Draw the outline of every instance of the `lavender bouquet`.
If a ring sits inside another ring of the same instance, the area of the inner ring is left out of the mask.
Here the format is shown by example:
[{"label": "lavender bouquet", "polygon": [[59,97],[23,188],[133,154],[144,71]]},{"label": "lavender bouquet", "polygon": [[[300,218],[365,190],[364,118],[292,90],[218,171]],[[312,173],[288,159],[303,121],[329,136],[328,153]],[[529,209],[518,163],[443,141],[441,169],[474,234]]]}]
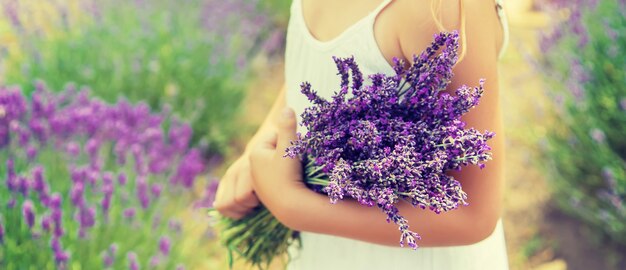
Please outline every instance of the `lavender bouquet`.
[{"label": "lavender bouquet", "polygon": [[[340,90],[329,101],[318,96],[309,83],[302,83],[301,90],[313,104],[303,112],[301,125],[308,131],[287,149],[286,157],[303,159],[306,184],[313,190],[328,195],[331,204],[347,198],[356,200],[362,205],[368,207],[376,206],[387,215],[387,221],[398,225],[400,232],[400,246],[407,244],[414,249],[418,247],[416,241],[421,237],[415,232],[410,230],[408,222],[399,212],[395,204],[405,200],[414,206],[440,213],[455,209],[461,205],[467,205],[467,196],[456,179],[445,173],[451,170],[461,170],[463,166],[470,164],[484,166],[484,162],[491,158],[490,148],[486,142],[496,134],[487,131],[482,133],[473,128],[465,128],[465,124],[460,118],[477,104],[483,92],[483,80],[474,88],[464,86],[456,90],[455,96],[444,91],[453,77],[452,68],[457,61],[458,33],[445,33],[436,34],[431,45],[408,65],[400,60],[395,59],[395,75],[376,74],[370,75],[371,84],[365,86],[363,76],[353,58],[334,58],[341,78]],[[224,243],[254,265],[265,266],[275,257],[284,252],[297,237],[292,231],[279,223],[265,208],[237,221],[226,220]]]},{"label": "lavender bouquet", "polygon": [[154,269],[184,269],[180,261],[191,262],[189,256],[181,252],[182,224],[175,217],[192,203],[193,187],[198,185],[197,177],[205,171],[205,163],[198,149],[190,148],[189,144],[192,134],[190,126],[177,120],[167,110],[153,114],[145,103],[134,105],[125,101],[109,104],[88,95],[88,91],[78,91],[71,85],[59,93],[53,93],[42,83],[38,83],[30,99],[17,87],[0,86],[0,219],[0,269],[139,269],[140,265]]}]

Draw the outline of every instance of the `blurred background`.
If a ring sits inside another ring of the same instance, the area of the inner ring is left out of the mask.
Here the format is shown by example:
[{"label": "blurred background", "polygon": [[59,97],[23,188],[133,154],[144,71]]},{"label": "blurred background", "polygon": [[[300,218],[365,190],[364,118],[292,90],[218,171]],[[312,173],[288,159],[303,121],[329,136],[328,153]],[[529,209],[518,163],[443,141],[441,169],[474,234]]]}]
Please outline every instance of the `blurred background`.
[{"label": "blurred background", "polygon": [[[285,31],[289,16],[290,0],[152,0],[0,0],[0,175],[10,183],[0,189],[0,269],[52,269],[61,264],[73,269],[127,268],[134,265],[162,269],[224,269],[227,264],[225,251],[220,247],[206,214],[216,181],[262,121],[283,81],[283,59]],[[500,64],[500,88],[505,120],[507,151],[506,186],[504,222],[511,269],[626,269],[626,56],[626,2],[621,0],[505,0],[511,33],[508,48]],[[108,108],[111,127],[58,135],[53,129],[61,116],[80,122],[87,109],[86,121],[107,122],[109,118],[95,118],[102,106]],[[127,125],[155,118],[153,128],[127,132],[143,135],[136,138],[109,136],[106,129],[121,126],[118,114],[134,116],[124,118]],[[32,183],[37,183],[37,169],[42,167],[51,194],[28,197],[28,187],[20,191],[20,175],[32,174]],[[29,121],[11,126],[11,105],[15,103],[21,96]],[[177,158],[159,162],[150,156],[154,135],[161,146]],[[129,148],[129,164],[147,164],[146,174],[131,175],[124,164],[125,148]],[[33,121],[48,122],[50,140],[43,139]],[[5,133],[22,130],[27,139],[10,141]],[[81,167],[86,175],[95,175],[91,186],[78,181]],[[59,207],[50,202],[55,190],[64,199]],[[50,233],[50,222],[65,229],[64,233]],[[202,163],[197,167],[181,166],[190,159]],[[54,184],[64,178],[73,178],[73,184]],[[51,158],[50,154],[59,152],[72,158]],[[43,96],[55,101],[42,105],[37,102]],[[50,251],[48,255],[32,256],[41,249]],[[50,107],[48,119],[39,107]],[[140,193],[149,186],[151,196]],[[27,267],[36,261],[41,267]],[[110,209],[104,207],[108,195]]]}]

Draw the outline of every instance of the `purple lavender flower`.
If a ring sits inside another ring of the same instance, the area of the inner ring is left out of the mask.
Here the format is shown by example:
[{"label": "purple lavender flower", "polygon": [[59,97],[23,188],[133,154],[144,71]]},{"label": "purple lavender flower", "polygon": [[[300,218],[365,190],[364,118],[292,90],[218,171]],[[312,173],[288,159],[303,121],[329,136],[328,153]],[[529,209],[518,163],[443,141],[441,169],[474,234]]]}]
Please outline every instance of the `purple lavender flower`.
[{"label": "purple lavender flower", "polygon": [[164,236],[160,238],[159,243],[159,249],[162,255],[163,254],[164,256],[168,256],[170,251],[171,245],[170,239],[168,237]]},{"label": "purple lavender flower", "polygon": [[15,207],[16,201],[14,198],[11,198],[7,203],[7,208],[11,209],[11,208]]},{"label": "purple lavender flower", "polygon": [[45,192],[44,191],[47,185],[43,177],[43,168],[40,166],[36,166],[33,170],[32,175],[33,173],[33,183],[32,187],[34,191],[35,191],[39,193]]},{"label": "purple lavender flower", "polygon": [[62,209],[58,208],[52,210],[52,215],[51,213],[52,220],[54,224],[54,230],[53,232],[54,236],[58,237],[62,237],[65,233],[63,227],[63,222],[62,217],[63,219],[63,214]]},{"label": "purple lavender flower", "polygon": [[0,244],[3,244],[4,243],[4,239],[5,231],[4,226],[1,218],[0,221]]},{"label": "purple lavender flower", "polygon": [[205,169],[205,167],[200,151],[194,149],[185,154],[178,166],[176,173],[176,175],[172,178],[171,183],[175,184],[179,183],[188,188],[193,186],[194,183],[197,176],[201,174]]},{"label": "purple lavender flower", "polygon": [[115,255],[117,252],[119,248],[117,244],[115,243],[114,243],[110,245],[108,250],[110,253]]},{"label": "purple lavender flower", "polygon": [[72,185],[70,193],[70,199],[73,205],[77,207],[79,207],[83,205],[84,201],[84,184],[81,182],[76,182]]},{"label": "purple lavender flower", "polygon": [[146,181],[145,177],[141,176],[140,176],[136,179],[136,183],[137,197],[140,203],[142,208],[144,209],[148,208],[150,201],[148,184]]},{"label": "purple lavender flower", "polygon": [[31,230],[33,226],[35,219],[35,210],[33,204],[31,200],[25,200],[22,206],[22,215],[26,223]]},{"label": "purple lavender flower", "polygon": [[62,265],[66,263],[69,259],[69,254],[65,251],[61,250],[57,250],[54,255],[55,261],[57,264]]},{"label": "purple lavender flower", "polygon": [[96,212],[95,208],[91,207],[83,207],[79,210],[78,215],[78,219],[81,229],[84,229],[92,227],[95,225]]},{"label": "purple lavender flower", "polygon": [[11,1],[4,1],[2,6],[6,17],[9,18],[10,21],[13,26],[18,29],[21,29],[22,27],[21,21],[19,17],[18,8],[19,3],[17,0],[13,0]]},{"label": "purple lavender flower", "polygon": [[157,183],[155,183],[151,185],[151,192],[154,199],[157,200],[160,196],[162,192],[162,188],[163,189],[161,185]]},{"label": "purple lavender flower", "polygon": [[86,151],[92,160],[97,159],[98,151],[99,151],[100,143],[96,138],[90,138],[87,142],[85,148]]},{"label": "purple lavender flower", "polygon": [[132,270],[139,270],[140,268],[136,253],[132,252],[127,253],[127,257],[129,261],[129,269]]},{"label": "purple lavender flower", "polygon": [[74,142],[71,142],[66,145],[66,150],[68,154],[74,157],[77,157],[80,153],[80,146],[78,143]]},{"label": "purple lavender flower", "polygon": [[200,200],[194,203],[194,208],[210,208],[212,207],[215,200],[217,189],[219,185],[219,181],[215,180],[213,180],[208,184],[203,198]]},{"label": "purple lavender flower", "polygon": [[152,256],[149,260],[149,264],[151,268],[155,268],[159,266],[161,262],[159,256],[155,255],[156,256]]},{"label": "purple lavender flower", "polygon": [[102,212],[106,215],[108,214],[111,206],[112,194],[112,189],[108,189],[111,191],[106,193],[105,194],[101,202],[101,206]]},{"label": "purple lavender flower", "polygon": [[16,177],[14,166],[14,162],[11,158],[6,161],[7,174],[6,183],[7,183],[7,187],[9,191],[17,191],[19,184]]},{"label": "purple lavender flower", "polygon": [[176,233],[178,233],[182,232],[182,225],[180,221],[172,218],[168,222],[168,228],[172,231]]},{"label": "purple lavender flower", "polygon": [[37,155],[38,153],[38,149],[35,147],[31,145],[28,145],[26,148],[27,157],[29,161],[33,161]]},{"label": "purple lavender flower", "polygon": [[105,268],[111,267],[115,262],[115,260],[118,248],[117,244],[114,243],[109,246],[109,248],[104,252],[103,259],[103,264]]},{"label": "purple lavender flower", "polygon": [[42,230],[46,232],[50,232],[52,224],[52,220],[50,216],[48,215],[44,215],[41,220],[41,224]]},{"label": "purple lavender flower", "polygon": [[[436,34],[430,46],[419,55],[415,55],[411,65],[395,58],[394,75],[374,74],[364,77],[354,59],[334,57],[341,82],[330,99],[321,98],[309,83],[301,83],[301,91],[311,103],[301,115],[301,124],[307,132],[300,135],[286,150],[286,157],[301,158],[304,164],[304,181],[311,190],[328,195],[331,204],[344,199],[352,199],[366,207],[377,207],[384,213],[388,221],[398,225],[400,245],[416,249],[420,236],[409,228],[409,222],[401,214],[397,206],[403,200],[417,207],[439,213],[450,211],[467,204],[467,194],[462,190],[460,182],[448,173],[470,165],[483,166],[491,157],[491,149],[487,143],[495,134],[488,131],[481,132],[466,125],[461,118],[477,105],[483,93],[484,80],[480,80],[477,87],[462,86],[453,92],[446,91],[453,77],[452,70],[458,59],[458,32]],[[238,221],[226,221],[229,236],[223,241],[240,244],[228,248],[237,252],[251,264],[259,266],[269,265],[271,259],[287,249],[294,233],[280,223],[264,208]],[[272,235],[286,241],[258,241],[258,235]]]},{"label": "purple lavender flower", "polygon": [[409,230],[408,222],[399,213],[395,205],[402,199],[408,201],[414,206],[440,213],[455,209],[460,205],[466,205],[466,195],[462,190],[459,182],[445,172],[459,169],[470,164],[484,166],[484,162],[491,159],[490,148],[486,142],[496,134],[489,132],[481,133],[472,128],[466,128],[460,117],[477,105],[483,92],[483,79],[476,88],[464,86],[456,90],[454,95],[445,91],[452,78],[452,68],[457,61],[458,33],[436,34],[434,42],[407,67],[402,61],[396,60],[395,75],[391,76],[380,74],[369,75],[372,85],[364,85],[363,76],[353,58],[334,58],[341,77],[340,89],[329,101],[319,97],[307,82],[302,85],[302,91],[313,104],[302,113],[302,125],[306,127],[307,133],[292,144],[286,151],[289,157],[302,156],[307,163],[305,182],[314,189],[329,196],[332,204],[349,196],[365,206],[377,206],[386,214],[389,220],[397,224],[401,232],[401,244],[416,248],[419,235]]},{"label": "purple lavender flower", "polygon": [[124,186],[126,184],[127,180],[126,174],[122,173],[121,172],[118,176],[118,183],[122,186]]},{"label": "purple lavender flower", "polygon": [[62,199],[61,195],[59,193],[55,193],[51,195],[50,204],[49,202],[49,207],[53,208],[58,209],[61,207]]},{"label": "purple lavender flower", "polygon": [[19,192],[25,197],[27,197],[30,189],[30,184],[27,178],[23,176],[18,176],[17,178],[18,188]]},{"label": "purple lavender flower", "polygon": [[104,254],[103,257],[103,265],[105,268],[109,268],[110,267],[114,264],[115,260],[114,257],[109,254]]},{"label": "purple lavender flower", "polygon": [[590,131],[590,136],[596,143],[601,144],[605,142],[606,137],[605,133],[602,130],[595,128]]},{"label": "purple lavender flower", "polygon": [[57,237],[53,237],[50,242],[50,246],[53,251],[58,251],[62,250],[62,245],[60,239]]},{"label": "purple lavender flower", "polygon": [[135,208],[131,208],[133,207],[124,209],[123,214],[123,216],[127,219],[131,221],[133,220],[136,214],[136,212]]}]

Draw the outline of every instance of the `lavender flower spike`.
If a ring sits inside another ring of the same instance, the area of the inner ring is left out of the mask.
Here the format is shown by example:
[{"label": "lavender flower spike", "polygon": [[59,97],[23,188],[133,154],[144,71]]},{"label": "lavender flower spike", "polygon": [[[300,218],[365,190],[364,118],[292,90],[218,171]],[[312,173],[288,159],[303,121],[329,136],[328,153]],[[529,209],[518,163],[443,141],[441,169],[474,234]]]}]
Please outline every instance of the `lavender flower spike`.
[{"label": "lavender flower spike", "polygon": [[4,242],[5,231],[4,226],[2,222],[2,219],[0,219],[0,244],[3,244]]},{"label": "lavender flower spike", "polygon": [[34,207],[32,202],[33,201],[27,200],[23,202],[22,210],[22,214],[25,221],[29,228],[32,229],[33,225],[34,225],[35,217]]},{"label": "lavender flower spike", "polygon": [[129,270],[139,270],[140,268],[136,253],[132,252],[127,253],[127,257],[129,261]]},{"label": "lavender flower spike", "polygon": [[170,251],[171,245],[170,240],[168,237],[164,236],[160,238],[159,243],[159,247],[160,251],[164,256],[168,256]]}]

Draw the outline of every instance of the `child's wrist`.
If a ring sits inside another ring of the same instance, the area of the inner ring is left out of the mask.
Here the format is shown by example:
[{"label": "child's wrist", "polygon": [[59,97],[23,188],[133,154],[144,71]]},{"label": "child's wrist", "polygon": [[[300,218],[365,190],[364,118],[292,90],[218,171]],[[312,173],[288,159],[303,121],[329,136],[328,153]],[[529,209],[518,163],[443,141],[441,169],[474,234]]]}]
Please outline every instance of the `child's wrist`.
[{"label": "child's wrist", "polygon": [[308,204],[302,200],[306,200],[308,192],[314,192],[303,185],[302,187],[289,188],[281,191],[274,197],[276,202],[270,210],[281,223],[293,230],[300,230],[300,225],[299,221],[303,215],[308,215],[307,210],[309,208],[301,206]]}]

